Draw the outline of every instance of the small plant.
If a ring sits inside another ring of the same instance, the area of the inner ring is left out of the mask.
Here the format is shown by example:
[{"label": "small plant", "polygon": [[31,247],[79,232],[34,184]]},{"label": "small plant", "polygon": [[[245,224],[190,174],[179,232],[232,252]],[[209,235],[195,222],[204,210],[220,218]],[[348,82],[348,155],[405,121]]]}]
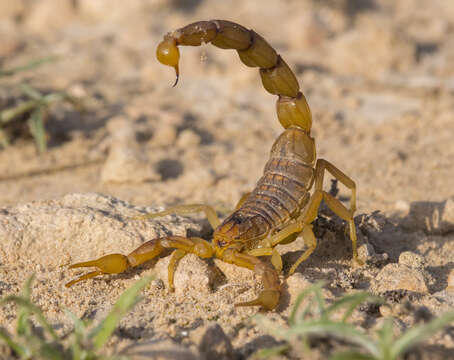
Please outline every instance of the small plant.
[{"label": "small plant", "polygon": [[[50,106],[59,102],[66,102],[78,109],[82,108],[80,102],[72,96],[64,92],[53,92],[45,94],[25,83],[21,83],[19,86],[22,100],[17,102],[14,98],[14,104],[0,111],[0,145],[4,147],[10,145],[12,129],[22,127],[17,123],[26,122],[29,130],[34,139],[39,152],[44,152],[47,148],[47,141],[45,129],[45,122]],[[7,70],[0,70],[0,78],[13,75],[20,72],[33,69],[45,63],[55,61],[56,57],[50,57],[39,59],[22,66]]]},{"label": "small plant", "polygon": [[[151,281],[152,277],[142,278],[120,296],[110,312],[96,327],[89,329],[89,322],[77,318],[72,312],[65,311],[74,323],[74,329],[67,340],[60,339],[45,317],[40,308],[32,303],[30,299],[30,290],[33,277],[27,280],[21,295],[9,295],[0,301],[0,305],[9,302],[13,302],[18,306],[16,331],[14,336],[8,334],[4,329],[0,328],[0,339],[6,343],[20,359],[41,359],[62,360],[66,359],[83,360],[109,359],[99,353],[112,334],[120,320],[139,300],[138,293]],[[35,316],[37,322],[42,328],[41,332],[36,331],[31,321],[31,316]]]},{"label": "small plant", "polygon": [[[263,317],[257,318],[261,323],[271,330],[273,334],[286,340],[298,338],[305,338],[310,335],[330,335],[357,345],[365,351],[353,350],[334,354],[329,360],[398,360],[413,346],[436,333],[454,321],[454,312],[448,312],[426,324],[414,327],[397,337],[394,336],[392,318],[386,318],[382,326],[376,333],[373,338],[347,321],[355,309],[362,303],[366,301],[383,304],[382,300],[366,292],[360,292],[344,296],[327,306],[322,294],[323,283],[319,282],[307,288],[298,296],[288,321],[288,328],[277,328]],[[265,349],[257,355],[264,357],[289,350],[289,346],[281,345],[274,348]],[[340,319],[334,319],[333,314],[343,308],[346,309]],[[300,309],[303,303],[307,303],[304,309]]]}]

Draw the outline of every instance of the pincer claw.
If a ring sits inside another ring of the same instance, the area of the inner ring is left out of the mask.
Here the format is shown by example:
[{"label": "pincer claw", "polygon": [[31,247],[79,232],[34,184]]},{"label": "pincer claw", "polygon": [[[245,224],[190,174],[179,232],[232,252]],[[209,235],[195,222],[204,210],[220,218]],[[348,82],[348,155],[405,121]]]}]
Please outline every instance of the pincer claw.
[{"label": "pincer claw", "polygon": [[256,306],[260,306],[267,310],[272,310],[278,305],[280,297],[280,291],[276,290],[269,289],[263,291],[259,294],[258,298],[251,301],[234,304],[237,307]]},{"label": "pincer claw", "polygon": [[109,254],[98,259],[84,262],[76,263],[69,266],[69,269],[91,267],[97,268],[97,270],[93,271],[81,276],[80,277],[65,284],[66,287],[70,287],[75,284],[81,281],[89,279],[98,275],[107,274],[115,274],[120,273],[128,269],[130,265],[127,257],[121,254]]}]

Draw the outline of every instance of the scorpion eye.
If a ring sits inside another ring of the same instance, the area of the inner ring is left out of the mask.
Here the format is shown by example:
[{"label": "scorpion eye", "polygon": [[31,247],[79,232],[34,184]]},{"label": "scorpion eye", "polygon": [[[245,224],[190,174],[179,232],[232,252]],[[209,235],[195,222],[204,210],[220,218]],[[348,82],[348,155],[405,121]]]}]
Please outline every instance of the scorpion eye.
[{"label": "scorpion eye", "polygon": [[228,243],[224,240],[218,238],[214,238],[213,243],[214,241],[215,246],[220,247],[218,248],[222,248],[226,246],[227,244]]}]

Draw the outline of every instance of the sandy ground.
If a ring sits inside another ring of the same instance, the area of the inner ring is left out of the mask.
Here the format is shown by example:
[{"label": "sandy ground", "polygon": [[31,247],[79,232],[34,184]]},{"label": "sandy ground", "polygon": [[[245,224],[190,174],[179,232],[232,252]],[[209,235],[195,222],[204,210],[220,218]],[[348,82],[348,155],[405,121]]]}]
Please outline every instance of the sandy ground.
[{"label": "sandy ground", "polygon": [[[263,89],[256,70],[244,67],[234,53],[209,46],[182,49],[181,78],[177,87],[171,88],[174,74],[155,60],[155,47],[165,33],[197,20],[228,19],[254,29],[271,43],[294,70],[311,107],[318,156],[330,160],[356,181],[358,192],[357,222],[361,256],[368,262],[363,268],[351,267],[351,247],[341,221],[325,213],[314,224],[320,245],[308,261],[301,265],[296,274],[284,281],[283,300],[276,311],[265,315],[283,325],[298,291],[319,279],[327,281],[326,297],[331,298],[362,288],[381,295],[393,304],[391,311],[358,311],[353,320],[370,332],[388,315],[394,316],[397,331],[404,331],[419,321],[421,310],[434,317],[454,306],[453,278],[454,258],[454,203],[452,181],[454,174],[454,3],[445,0],[291,1],[174,1],[157,0],[101,1],[26,0],[0,3],[0,65],[7,69],[40,57],[58,54],[60,61],[0,81],[0,107],[18,98],[17,85],[23,80],[44,91],[66,90],[83,101],[87,110],[83,114],[61,104],[51,110],[47,124],[50,150],[38,156],[31,138],[20,137],[0,154],[0,296],[18,292],[28,275],[36,273],[32,294],[62,335],[70,331],[70,323],[61,309],[67,308],[85,319],[100,319],[123,291],[142,275],[156,272],[159,278],[144,293],[145,299],[123,321],[109,344],[109,352],[117,352],[132,344],[145,344],[166,358],[212,356],[207,349],[213,349],[226,358],[249,358],[257,350],[277,342],[250,319],[258,309],[235,309],[233,303],[252,298],[259,290],[259,283],[250,273],[215,262],[207,262],[188,255],[177,270],[177,292],[170,294],[165,283],[167,258],[120,276],[94,280],[66,289],[64,283],[79,273],[59,266],[114,252],[127,253],[148,239],[170,233],[210,235],[202,216],[186,217],[171,216],[139,223],[129,220],[131,215],[184,203],[206,203],[214,206],[224,218],[244,193],[251,190],[260,176],[274,140],[282,130],[275,115],[275,98]],[[451,327],[415,351],[428,359],[453,358],[454,336]],[[281,248],[285,264],[291,264],[305,247],[300,240]],[[312,357],[324,358],[340,345],[327,340],[323,346],[314,341]],[[0,308],[0,324],[10,332],[14,327],[14,307]],[[209,333],[216,333],[225,343],[217,347],[210,343]],[[304,356],[295,349],[282,357],[296,359]],[[348,201],[350,193],[340,186],[339,199]],[[8,357],[7,348],[0,346],[0,357]]]}]

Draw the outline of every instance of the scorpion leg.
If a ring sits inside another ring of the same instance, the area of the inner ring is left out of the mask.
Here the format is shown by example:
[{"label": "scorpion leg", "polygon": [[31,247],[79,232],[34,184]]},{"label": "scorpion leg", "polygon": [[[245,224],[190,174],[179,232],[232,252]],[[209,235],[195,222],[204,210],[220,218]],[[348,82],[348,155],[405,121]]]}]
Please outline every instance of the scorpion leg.
[{"label": "scorpion leg", "polygon": [[[303,237],[308,248],[298,259],[292,266],[289,272],[289,276],[295,271],[299,264],[308,258],[315,249],[316,245],[316,239],[311,224],[316,218],[321,201],[324,200],[330,209],[339,217],[348,222],[349,228],[349,233],[352,244],[353,260],[360,265],[364,264],[358,259],[357,250],[357,242],[356,231],[353,216],[356,206],[356,186],[354,182],[334,165],[323,159],[319,159],[316,164],[315,173],[315,190],[304,212],[299,219],[269,238],[269,245],[273,247],[282,242],[286,242],[292,234],[302,232]],[[323,190],[324,170],[329,171],[332,175],[352,191],[350,209],[348,209],[338,200]]]},{"label": "scorpion leg", "polygon": [[220,254],[216,256],[225,262],[237,265],[238,266],[247,268],[253,271],[258,275],[261,276],[264,289],[259,295],[258,298],[251,301],[234,304],[236,306],[261,306],[267,310],[271,310],[275,308],[279,302],[280,294],[280,287],[278,275],[275,269],[267,265],[254,256],[248,255],[250,254],[241,253],[234,249],[227,249]]},{"label": "scorpion leg", "polygon": [[189,204],[187,205],[179,205],[172,207],[160,212],[154,213],[148,213],[144,215],[135,216],[133,219],[138,220],[143,220],[151,218],[160,217],[165,216],[171,214],[175,214],[182,215],[199,212],[201,211],[204,212],[209,222],[213,229],[219,226],[220,220],[214,208],[208,205],[200,204]]},{"label": "scorpion leg", "polygon": [[298,222],[294,222],[285,227],[275,234],[265,239],[265,247],[258,248],[249,250],[247,253],[254,256],[272,256],[271,261],[273,265],[279,273],[281,272],[283,267],[282,258],[278,252],[274,247],[278,244],[285,243],[289,243],[295,240],[297,236],[302,230],[302,223]]},{"label": "scorpion leg", "polygon": [[174,292],[174,274],[178,263],[183,257],[187,255],[187,252],[181,249],[178,249],[174,250],[171,256],[168,267],[168,279],[169,289]]},{"label": "scorpion leg", "polygon": [[298,258],[289,271],[288,275],[293,274],[298,266],[312,254],[316,247],[316,239],[311,224],[316,218],[321,201],[324,200],[330,209],[337,215],[349,223],[350,235],[353,251],[353,258],[358,264],[363,264],[357,257],[356,231],[353,219],[353,212],[355,208],[355,185],[353,181],[347,177],[330,163],[328,163],[330,172],[343,183],[352,190],[353,194],[352,196],[351,209],[349,210],[339,201],[326,192],[321,189],[323,182],[323,172],[325,168],[328,170],[327,162],[323,161],[321,166],[317,161],[316,170],[315,190],[304,212],[299,219],[276,234],[270,237],[269,241],[271,248],[284,241],[292,234],[301,232],[305,242],[308,247],[304,253]]},{"label": "scorpion leg", "polygon": [[349,228],[349,234],[352,244],[353,259],[358,265],[363,265],[362,261],[358,259],[357,248],[357,242],[356,229],[353,217],[356,207],[356,183],[331,163],[323,159],[318,159],[316,164],[315,173],[315,190],[322,191],[324,175],[324,171],[326,170],[349,189],[352,191],[350,203],[350,209],[347,209],[340,201],[324,191],[323,192],[323,199],[331,210],[339,217],[348,222]]},{"label": "scorpion leg", "polygon": [[315,191],[311,197],[305,211],[300,218],[269,238],[269,245],[274,248],[278,243],[289,243],[288,239],[296,239],[297,235],[301,233],[308,248],[306,250],[297,260],[292,266],[288,274],[289,275],[293,274],[300,263],[308,258],[316,248],[316,239],[312,229],[311,223],[315,220],[319,206],[323,197],[322,191]]},{"label": "scorpion leg", "polygon": [[94,267],[98,269],[93,271],[67,283],[65,286],[69,287],[81,281],[103,274],[117,274],[139,265],[160,255],[166,249],[176,249],[173,253],[169,265],[168,277],[170,290],[174,288],[173,279],[175,268],[179,260],[188,253],[192,253],[202,258],[208,258],[214,256],[214,250],[211,244],[203,239],[195,237],[187,238],[179,236],[169,236],[148,241],[140,246],[128,255],[116,254],[110,254],[94,260],[70,265],[69,268]]},{"label": "scorpion leg", "polygon": [[[342,172],[333,165],[325,160],[321,159],[317,161],[315,172],[315,190],[304,212],[298,219],[267,239],[267,247],[254,249],[247,253],[257,256],[269,255],[273,255],[273,264],[280,264],[276,256],[272,251],[277,244],[290,242],[295,239],[297,234],[301,233],[305,242],[308,247],[304,253],[298,258],[289,271],[288,275],[293,274],[297,267],[310,256],[316,247],[316,239],[311,224],[316,218],[321,201],[324,200],[330,209],[337,215],[348,222],[349,226],[350,238],[352,242],[353,258],[357,263],[362,264],[357,255],[357,244],[356,231],[353,216],[356,206],[356,187],[354,182]],[[348,209],[339,201],[326,192],[322,190],[324,173],[325,169],[352,191],[352,195],[350,209]],[[279,265],[274,266],[279,270]]]},{"label": "scorpion leg", "polygon": [[275,248],[269,247],[261,247],[263,248],[258,248],[252,249],[247,251],[247,254],[258,257],[261,256],[271,256],[271,262],[279,274],[280,273],[282,272],[283,265],[282,258],[279,253]]},{"label": "scorpion leg", "polygon": [[[353,218],[353,214],[356,208],[356,188],[355,183],[335,166],[323,159],[317,161],[315,172],[315,190],[303,214],[297,222],[289,226],[273,236],[270,240],[271,246],[275,246],[281,241],[286,239],[291,232],[297,232],[299,227],[301,227],[302,234],[308,248],[292,266],[289,272],[289,276],[295,271],[299,264],[308,258],[315,249],[316,245],[316,240],[311,224],[316,218],[321,201],[324,200],[331,210],[342,219],[347,221],[349,225],[350,237],[352,244],[353,258],[357,263],[362,264],[357,255],[357,241],[355,225]],[[349,210],[339,201],[325,191],[322,190],[324,173],[325,169],[329,171],[332,175],[352,191],[352,196]]]},{"label": "scorpion leg", "polygon": [[323,186],[324,175],[324,171],[326,170],[349,189],[352,191],[352,194],[350,202],[350,212],[353,214],[356,210],[356,186],[355,182],[335,166],[331,163],[324,159],[318,159],[316,164],[315,173],[315,190],[322,190]]}]

